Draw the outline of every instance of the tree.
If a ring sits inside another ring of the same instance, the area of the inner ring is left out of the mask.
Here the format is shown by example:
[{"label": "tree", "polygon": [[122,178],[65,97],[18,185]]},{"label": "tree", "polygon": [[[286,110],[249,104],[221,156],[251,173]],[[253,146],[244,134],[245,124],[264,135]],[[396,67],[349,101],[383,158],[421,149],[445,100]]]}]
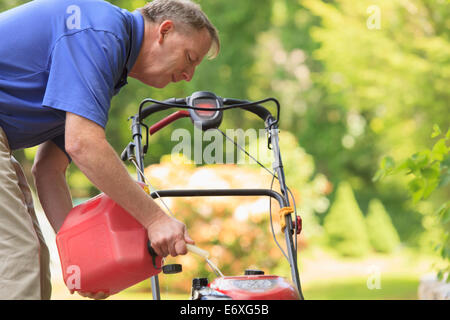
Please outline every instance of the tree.
[{"label": "tree", "polygon": [[431,138],[439,138],[432,147],[415,153],[411,156],[397,165],[394,159],[387,155],[381,162],[380,168],[374,178],[377,181],[389,175],[395,175],[404,174],[410,178],[408,185],[408,189],[415,205],[428,201],[433,196],[440,193],[444,194],[437,197],[438,201],[442,201],[434,211],[424,213],[430,220],[434,221],[432,232],[434,236],[432,245],[441,257],[442,263],[436,267],[439,279],[445,279],[450,282],[449,272],[450,274],[450,202],[448,199],[450,179],[450,147],[447,146],[450,140],[450,128],[445,135],[437,124],[435,124]]},{"label": "tree", "polygon": [[370,245],[363,213],[361,211],[353,193],[351,185],[347,182],[343,182],[339,184],[334,201],[329,212],[325,218],[324,223],[324,228],[328,237],[330,246],[331,246],[344,256],[349,256],[356,257],[365,255],[370,249]]},{"label": "tree", "polygon": [[388,213],[386,211],[381,201],[377,199],[373,199],[369,205],[369,210],[366,219],[367,229],[370,241],[372,246],[376,251],[384,253],[390,253],[400,244],[400,240],[397,232]]}]

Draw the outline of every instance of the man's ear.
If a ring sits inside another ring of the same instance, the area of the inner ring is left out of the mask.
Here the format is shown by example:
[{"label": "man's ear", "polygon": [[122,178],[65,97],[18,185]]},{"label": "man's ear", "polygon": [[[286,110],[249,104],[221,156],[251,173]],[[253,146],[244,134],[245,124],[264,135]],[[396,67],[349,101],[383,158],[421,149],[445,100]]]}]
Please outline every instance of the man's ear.
[{"label": "man's ear", "polygon": [[160,25],[158,30],[159,34],[158,41],[160,43],[162,43],[167,35],[171,32],[172,32],[174,28],[174,24],[173,21],[169,20],[164,20]]}]

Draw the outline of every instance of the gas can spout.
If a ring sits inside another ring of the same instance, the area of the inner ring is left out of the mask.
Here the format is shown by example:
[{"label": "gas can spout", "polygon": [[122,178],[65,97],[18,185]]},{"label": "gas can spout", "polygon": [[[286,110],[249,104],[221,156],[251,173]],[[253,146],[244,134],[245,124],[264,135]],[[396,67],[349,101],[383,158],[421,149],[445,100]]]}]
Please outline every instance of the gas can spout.
[{"label": "gas can spout", "polygon": [[198,247],[193,245],[187,244],[186,245],[186,246],[189,252],[190,252],[204,258],[204,259],[208,259],[210,255],[208,251],[201,249]]},{"label": "gas can spout", "polygon": [[220,270],[218,269],[216,265],[212,263],[209,259],[210,255],[208,251],[201,249],[193,245],[187,244],[186,245],[188,251],[201,257],[205,259],[207,263],[218,277],[222,277],[224,276]]}]

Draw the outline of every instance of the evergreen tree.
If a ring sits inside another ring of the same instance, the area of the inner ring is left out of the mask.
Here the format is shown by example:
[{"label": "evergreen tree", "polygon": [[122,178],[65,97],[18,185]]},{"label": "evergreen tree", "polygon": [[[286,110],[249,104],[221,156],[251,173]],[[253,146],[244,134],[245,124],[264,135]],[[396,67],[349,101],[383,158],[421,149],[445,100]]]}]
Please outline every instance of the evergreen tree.
[{"label": "evergreen tree", "polygon": [[373,199],[369,205],[368,213],[366,219],[367,228],[370,241],[372,246],[376,251],[386,253],[390,253],[400,244],[400,240],[397,232],[393,224],[389,215],[385,209],[381,201],[377,199]]},{"label": "evergreen tree", "polygon": [[370,244],[368,236],[364,217],[355,198],[352,188],[348,182],[343,182],[339,184],[334,202],[331,207],[329,212],[324,220],[324,228],[328,236],[329,244],[343,256],[351,256],[355,257],[365,255],[370,249]]}]

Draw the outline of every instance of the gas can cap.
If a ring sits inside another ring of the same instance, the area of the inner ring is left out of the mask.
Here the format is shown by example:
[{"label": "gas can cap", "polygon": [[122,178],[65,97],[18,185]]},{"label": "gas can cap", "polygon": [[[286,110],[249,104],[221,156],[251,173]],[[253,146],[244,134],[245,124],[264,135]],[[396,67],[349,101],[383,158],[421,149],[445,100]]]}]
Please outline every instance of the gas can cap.
[{"label": "gas can cap", "polygon": [[245,275],[264,275],[264,271],[260,270],[247,269],[246,271],[245,269]]},{"label": "gas can cap", "polygon": [[194,278],[192,283],[192,287],[195,288],[200,288],[208,286],[208,282],[209,283],[207,278]]},{"label": "gas can cap", "polygon": [[168,264],[170,265],[165,265],[162,267],[164,275],[165,274],[174,274],[182,272],[182,265],[180,264]]}]

